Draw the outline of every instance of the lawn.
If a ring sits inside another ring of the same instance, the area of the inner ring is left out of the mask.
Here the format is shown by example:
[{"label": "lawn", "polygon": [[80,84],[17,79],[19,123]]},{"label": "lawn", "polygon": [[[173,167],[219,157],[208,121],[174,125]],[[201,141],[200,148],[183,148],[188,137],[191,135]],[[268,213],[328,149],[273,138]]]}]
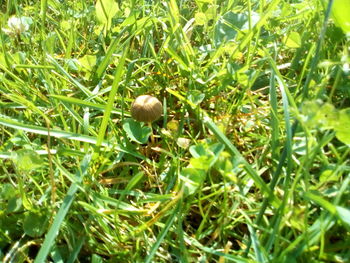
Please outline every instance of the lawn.
[{"label": "lawn", "polygon": [[[0,3],[0,258],[4,262],[182,262],[238,262],[242,263],[265,262],[350,262],[350,54],[350,2],[346,0],[325,1],[321,0],[187,0],[141,1],[91,0],[7,0]],[[141,95],[153,96],[150,100],[134,101]]]}]

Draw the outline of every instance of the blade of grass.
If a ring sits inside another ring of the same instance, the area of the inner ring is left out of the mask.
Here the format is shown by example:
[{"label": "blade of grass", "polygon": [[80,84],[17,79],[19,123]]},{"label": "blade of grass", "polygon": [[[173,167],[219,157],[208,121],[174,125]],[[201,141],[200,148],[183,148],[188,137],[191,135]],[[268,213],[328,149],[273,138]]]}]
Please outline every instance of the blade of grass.
[{"label": "blade of grass", "polygon": [[74,200],[75,195],[78,189],[78,184],[82,181],[83,177],[87,174],[91,158],[91,155],[87,154],[82,161],[79,169],[76,174],[77,182],[72,184],[69,189],[58,212],[55,217],[54,221],[45,237],[44,241],[33,263],[42,263],[46,262],[47,255],[48,255],[54,243],[54,241],[59,232],[62,223],[69,210],[70,207]]},{"label": "blade of grass", "polygon": [[290,185],[292,166],[293,163],[292,158],[292,143],[293,137],[292,133],[290,116],[288,99],[285,91],[287,88],[282,80],[277,76],[276,77],[279,84],[282,97],[283,109],[284,113],[286,136],[285,146],[286,152],[286,162],[287,166],[286,169],[286,173],[284,181],[284,192],[283,201],[281,205],[278,209],[279,210],[271,221],[271,226],[273,226],[273,232],[270,236],[269,240],[267,243],[267,252],[272,248],[272,244],[278,245],[280,235],[277,234],[280,228],[281,221],[288,201],[290,189]]},{"label": "blade of grass", "polygon": [[[50,97],[52,97],[60,101],[65,102],[72,104],[90,108],[98,110],[105,111],[106,105],[102,104],[99,104],[88,101],[83,100],[71,97],[64,96],[60,95],[50,95]],[[122,115],[122,111],[120,110],[114,109],[116,110],[112,110],[111,113]],[[131,115],[123,111],[123,114],[129,117]]]},{"label": "blade of grass", "polygon": [[54,58],[49,55],[47,55],[48,60],[55,66],[55,68],[65,76],[77,87],[87,96],[89,97],[95,95],[90,91],[84,86],[75,79],[59,64]]},{"label": "blade of grass", "polygon": [[[9,127],[33,133],[47,136],[49,131],[45,128],[37,126],[25,124],[6,118],[0,117],[0,124]],[[97,139],[95,137],[74,133],[58,130],[50,129],[50,136],[53,137],[65,139],[73,140],[95,144],[97,143]],[[106,141],[102,141],[100,145],[101,146],[109,147],[113,147],[115,150],[127,153],[137,158],[147,161],[149,164],[153,162],[142,155],[136,152],[131,151],[124,147],[117,145],[112,145]]]},{"label": "blade of grass", "polygon": [[[42,127],[38,126],[30,125],[22,123],[9,119],[1,117],[0,118],[0,124],[9,127],[37,134],[48,136],[48,132],[47,128]],[[60,138],[79,141],[86,142],[93,144],[96,144],[97,141],[95,137],[88,136],[80,134],[74,133],[58,130],[51,129],[50,132],[50,136],[58,138]],[[107,142],[103,142],[102,145],[105,146],[110,146]]]},{"label": "blade of grass", "polygon": [[129,45],[126,45],[125,50],[124,48],[123,54],[119,61],[119,63],[115,72],[114,78],[112,86],[105,109],[104,114],[97,138],[96,146],[98,147],[102,145],[109,120],[110,122],[110,117],[116,96],[121,78],[124,71],[123,70],[124,64],[128,53]]},{"label": "blade of grass", "polygon": [[186,238],[186,242],[190,245],[194,246],[198,248],[207,253],[215,255],[221,257],[225,258],[228,261],[230,261],[238,263],[252,263],[256,261],[252,261],[246,258],[233,255],[225,253],[222,252],[217,250],[210,247],[204,246],[195,239],[187,236]]},{"label": "blade of grass", "polygon": [[[330,229],[336,224],[336,217],[327,210],[324,210],[318,218],[307,230],[295,240],[286,248],[282,252],[279,258],[281,259],[285,258],[287,254],[292,253],[294,258],[296,258],[299,256],[306,250],[318,242],[323,234]],[[350,175],[348,174],[346,178],[343,182],[332,205],[338,205],[341,199],[348,188],[350,183]],[[328,204],[325,205],[328,206]]]},{"label": "blade of grass", "polygon": [[120,37],[117,37],[113,39],[111,44],[110,45],[107,50],[107,52],[103,59],[99,65],[96,71],[96,79],[101,79],[103,74],[105,71],[110,62],[113,55],[117,49],[119,46],[120,48]]},{"label": "blade of grass", "polygon": [[76,245],[71,252],[69,257],[67,261],[67,263],[72,263],[76,262],[78,256],[81,249],[82,248],[86,238],[85,236],[82,236],[78,241]]},{"label": "blade of grass", "polygon": [[304,85],[302,93],[303,97],[303,99],[307,99],[309,96],[309,86],[311,82],[315,70],[319,60],[321,47],[324,41],[325,36],[328,22],[330,15],[333,3],[333,0],[329,0],[331,1],[328,1],[328,4],[322,28],[318,39],[315,53],[311,62],[311,64],[310,69],[305,82]]},{"label": "blade of grass", "polygon": [[264,246],[261,245],[257,237],[256,232],[253,228],[251,224],[247,224],[248,229],[250,233],[250,238],[252,241],[253,249],[254,247],[256,261],[260,263],[268,262],[268,260],[266,254],[267,254],[265,248],[264,250]]},{"label": "blade of grass", "polygon": [[270,102],[271,108],[270,113],[271,119],[270,124],[271,122],[271,146],[272,158],[273,160],[277,159],[277,158],[279,151],[279,129],[278,110],[277,93],[275,83],[275,75],[274,71],[271,72],[270,85],[270,92],[269,90],[270,98]]},{"label": "blade of grass", "polygon": [[[231,54],[231,58],[235,58],[238,52],[242,51],[243,49],[247,47],[251,40],[259,29],[261,29],[265,24],[268,19],[273,13],[273,12],[276,7],[280,2],[280,0],[272,0],[268,5],[268,7],[265,12],[261,17],[260,19],[255,25],[240,41],[240,43]],[[226,51],[223,45],[222,47],[218,48],[211,56],[211,57],[208,62],[204,67],[204,70],[206,70]]]},{"label": "blade of grass", "polygon": [[144,262],[147,263],[153,262],[152,261],[152,260],[161,243],[165,237],[173,223],[175,219],[178,215],[180,204],[181,201],[177,203],[171,214],[167,220],[162,230],[158,235],[156,241],[151,248],[149,253]]}]

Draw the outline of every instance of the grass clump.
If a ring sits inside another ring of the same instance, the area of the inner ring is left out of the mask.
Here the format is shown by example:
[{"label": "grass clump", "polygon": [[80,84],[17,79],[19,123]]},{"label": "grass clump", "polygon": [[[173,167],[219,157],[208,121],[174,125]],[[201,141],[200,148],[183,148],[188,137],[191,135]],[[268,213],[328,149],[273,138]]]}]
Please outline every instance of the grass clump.
[{"label": "grass clump", "polygon": [[[3,262],[321,262],[349,262],[349,131],[349,65],[347,29],[340,2],[302,1],[167,1],[152,3],[145,1],[73,1],[44,0],[23,2],[7,1],[1,4],[0,96],[0,257]],[[149,126],[131,119],[130,107],[135,98],[144,94],[155,96],[163,103],[163,116]]]}]

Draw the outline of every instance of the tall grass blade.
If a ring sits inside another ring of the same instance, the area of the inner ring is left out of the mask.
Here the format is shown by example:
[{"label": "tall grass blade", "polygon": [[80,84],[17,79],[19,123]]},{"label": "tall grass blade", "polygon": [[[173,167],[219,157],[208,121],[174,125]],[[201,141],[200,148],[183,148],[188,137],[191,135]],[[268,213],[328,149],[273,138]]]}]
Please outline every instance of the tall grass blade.
[{"label": "tall grass blade", "polygon": [[98,147],[102,145],[105,134],[107,127],[108,124],[110,120],[110,116],[112,111],[115,99],[123,72],[124,65],[128,52],[129,46],[127,45],[123,52],[123,54],[119,61],[114,77],[112,88],[109,94],[108,100],[105,109],[104,114],[97,139],[96,146]]},{"label": "tall grass blade", "polygon": [[156,242],[154,244],[150,250],[150,251],[144,262],[147,263],[153,262],[153,258],[162,241],[163,241],[171,226],[172,226],[175,219],[178,215],[179,209],[179,203],[177,203],[176,206],[167,220],[161,232],[158,234]]},{"label": "tall grass blade", "polygon": [[77,183],[73,183],[70,187],[57,214],[56,215],[54,221],[45,237],[45,239],[35,259],[34,263],[42,263],[46,262],[47,255],[49,254],[51,248],[54,244],[54,241],[59,232],[60,227],[64,219],[68,212],[70,207],[74,200],[76,193],[78,189],[78,184],[82,181],[83,177],[87,174],[91,158],[91,154],[87,154],[82,161],[79,169],[76,174]]},{"label": "tall grass blade", "polygon": [[[83,107],[87,107],[93,109],[104,111],[106,107],[106,104],[101,104],[95,103],[88,101],[83,100],[72,97],[70,97],[59,95],[50,95],[50,97],[52,97],[60,101],[69,103],[74,105],[78,105]],[[121,110],[120,110],[115,109],[110,112],[112,113],[120,115],[122,114]],[[131,116],[128,113],[124,112],[123,114],[127,116]]]},{"label": "tall grass blade", "polygon": [[326,32],[328,21],[330,16],[333,3],[333,0],[329,0],[328,3],[322,28],[320,33],[315,52],[315,54],[312,59],[310,69],[305,82],[304,85],[302,93],[303,97],[303,99],[307,99],[309,96],[309,86],[314,75],[314,72],[317,66],[320,56],[321,47],[322,47],[324,40]]},{"label": "tall grass blade", "polygon": [[[0,124],[9,127],[37,134],[48,136],[48,132],[47,128],[42,127],[38,126],[30,125],[22,123],[12,120],[6,118],[0,117]],[[50,136],[53,137],[66,139],[78,141],[91,143],[92,144],[96,144],[98,140],[94,137],[89,136],[76,133],[52,129],[51,131],[50,129]],[[110,145],[106,142],[101,143],[104,147]]]}]

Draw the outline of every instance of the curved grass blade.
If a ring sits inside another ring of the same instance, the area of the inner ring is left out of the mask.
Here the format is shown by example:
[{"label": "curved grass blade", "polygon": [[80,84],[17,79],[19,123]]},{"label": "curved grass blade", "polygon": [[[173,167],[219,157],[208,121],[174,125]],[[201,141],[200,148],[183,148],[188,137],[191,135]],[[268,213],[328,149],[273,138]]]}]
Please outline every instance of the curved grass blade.
[{"label": "curved grass blade", "polygon": [[[59,95],[50,95],[50,97],[52,97],[60,101],[72,104],[90,108],[98,110],[104,111],[107,105],[95,103],[79,99],[76,98]],[[111,113],[122,115],[122,112],[119,110],[112,110]],[[126,116],[130,116],[129,114],[124,112],[125,117]]]},{"label": "curved grass blade", "polygon": [[115,72],[114,78],[112,86],[105,109],[104,114],[97,138],[96,146],[98,147],[102,145],[105,134],[112,110],[115,99],[118,89],[121,78],[123,73],[123,69],[128,52],[129,47],[127,44],[126,47],[123,52],[123,54],[119,61],[119,63]]},{"label": "curved grass blade", "polygon": [[[8,127],[38,134],[48,136],[48,132],[46,128],[32,125],[25,124],[12,120],[6,118],[0,117],[0,124]],[[98,140],[94,137],[65,131],[58,130],[50,130],[50,136],[53,137],[66,139],[96,144]],[[146,161],[151,164],[151,161],[144,156],[136,152],[131,151],[126,148],[119,145],[113,145],[105,141],[101,141],[101,146],[108,147],[113,147],[115,150],[130,154],[135,157]],[[8,155],[1,153],[0,158],[8,158]]]},{"label": "curved grass blade", "polygon": [[152,260],[155,254],[161,243],[165,237],[173,223],[178,214],[179,210],[180,202],[178,202],[175,208],[172,213],[169,217],[164,226],[161,232],[158,234],[157,239],[157,240],[152,247],[147,257],[144,262],[147,263],[153,262],[152,261]]},{"label": "curved grass blade", "polygon": [[195,239],[191,237],[187,237],[186,239],[188,239],[186,241],[189,245],[194,246],[198,248],[207,253],[212,254],[217,256],[222,257],[228,261],[228,262],[245,263],[251,263],[256,262],[246,258],[233,255],[225,253],[210,247],[205,246],[200,243]]},{"label": "curved grass blade", "polygon": [[[18,122],[13,120],[7,119],[0,117],[0,124],[9,127],[37,134],[48,136],[48,132],[47,128],[42,127],[38,126],[30,125]],[[96,138],[89,136],[76,133],[75,133],[52,129],[51,131],[50,129],[50,135],[51,137],[62,138],[66,139],[73,140],[90,143],[92,144],[96,144]],[[102,145],[105,146],[110,146],[107,142],[103,142]]]},{"label": "curved grass blade", "polygon": [[62,223],[69,210],[70,207],[74,200],[74,197],[78,189],[78,184],[82,181],[83,177],[87,174],[89,166],[91,159],[91,155],[87,154],[82,161],[79,169],[76,174],[77,182],[71,185],[55,218],[52,225],[49,230],[41,247],[35,259],[34,263],[41,263],[45,262],[48,254],[53,244],[55,239],[59,232]]},{"label": "curved grass blade", "polygon": [[80,83],[69,74],[54,58],[49,55],[47,55],[48,60],[55,66],[55,68],[68,78],[72,83],[82,91],[85,95],[89,97],[94,95],[93,93]]},{"label": "curved grass blade", "polygon": [[309,95],[309,87],[318,63],[320,56],[321,48],[323,44],[326,33],[326,32],[328,25],[328,21],[330,17],[332,7],[333,3],[333,0],[329,0],[327,8],[325,15],[323,25],[318,39],[316,48],[315,53],[311,62],[310,69],[305,81],[304,86],[302,92],[303,99],[307,99]]}]

